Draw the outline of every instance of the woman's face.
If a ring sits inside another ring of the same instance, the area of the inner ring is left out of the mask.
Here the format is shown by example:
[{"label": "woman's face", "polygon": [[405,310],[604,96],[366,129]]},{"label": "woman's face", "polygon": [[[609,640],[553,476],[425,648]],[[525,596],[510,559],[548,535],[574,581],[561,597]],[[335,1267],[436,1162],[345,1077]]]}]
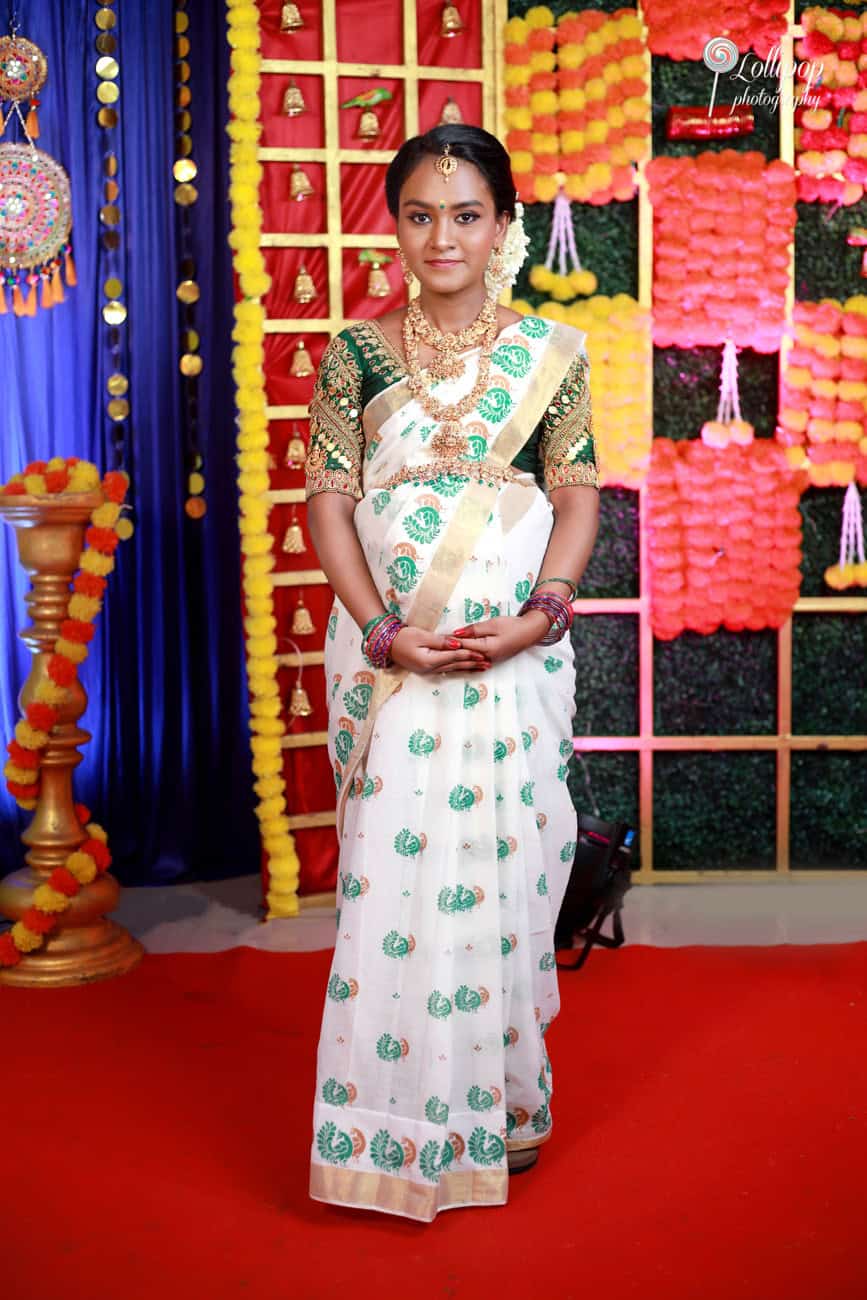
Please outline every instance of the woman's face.
[{"label": "woman's face", "polygon": [[398,240],[411,269],[425,289],[443,295],[458,293],[474,287],[484,288],[484,273],[492,248],[502,245],[510,218],[505,214],[497,215],[492,193],[480,171],[472,164],[462,160],[447,181],[436,169],[434,156],[426,156],[406,180],[401,190],[397,227]]}]

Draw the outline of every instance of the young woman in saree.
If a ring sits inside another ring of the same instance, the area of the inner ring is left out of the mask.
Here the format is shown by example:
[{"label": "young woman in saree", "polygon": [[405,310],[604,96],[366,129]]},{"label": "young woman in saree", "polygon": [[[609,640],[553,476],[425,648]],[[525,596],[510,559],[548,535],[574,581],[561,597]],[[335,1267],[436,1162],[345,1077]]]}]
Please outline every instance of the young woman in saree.
[{"label": "young woman in saree", "polygon": [[495,299],[525,253],[519,225],[509,233],[516,197],[507,154],[496,138],[473,126],[443,126],[405,143],[389,167],[385,188],[407,277],[417,276],[421,291],[410,307],[345,328],[328,346],[317,376],[306,470],[310,526],[318,556],[335,594],[324,650],[331,759],[337,788],[339,857],[337,935],[318,1051],[310,1193],[317,1200],[431,1220],[441,1209],[506,1203],[509,1171],[531,1164],[551,1131],[552,1074],[543,1038],[559,1007],[552,933],[575,850],[576,817],[565,780],[571,749],[574,679],[569,602],[590,555],[597,530],[598,495],[584,334],[568,326],[498,307]]}]

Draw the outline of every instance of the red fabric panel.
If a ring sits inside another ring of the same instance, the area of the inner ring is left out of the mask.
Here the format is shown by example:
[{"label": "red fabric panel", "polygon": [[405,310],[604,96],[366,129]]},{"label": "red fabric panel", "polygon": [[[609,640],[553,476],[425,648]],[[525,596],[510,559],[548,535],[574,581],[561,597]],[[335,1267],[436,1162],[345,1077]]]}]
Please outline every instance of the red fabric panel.
[{"label": "red fabric panel", "polygon": [[334,890],[336,886],[339,846],[334,827],[299,829],[294,832],[296,847],[300,861],[300,872],[299,895],[304,895]]},{"label": "red fabric panel", "polygon": [[442,0],[417,0],[418,60],[420,66],[481,68],[481,38],[482,0],[456,0],[456,6],[465,26],[462,32],[451,38],[441,37]]},{"label": "red fabric panel", "polygon": [[[386,206],[385,199],[385,178],[388,166],[377,164],[349,164],[341,164],[340,173],[341,201],[341,215],[343,231],[347,233],[370,234],[380,233],[395,234],[395,224]],[[373,241],[370,247],[376,247]]]},{"label": "red fabric panel", "polygon": [[290,197],[291,189],[292,163],[268,162],[263,165],[263,179],[260,189],[260,201],[263,213],[264,229],[269,232],[298,233],[321,233],[327,230],[325,165],[306,161],[300,164],[316,193],[302,200],[294,200]]},{"label": "red fabric panel", "polygon": [[482,88],[480,83],[469,82],[419,81],[419,126],[421,134],[438,124],[445,103],[448,98],[454,99],[460,107],[464,122],[470,125],[482,125]]},{"label": "red fabric panel", "polygon": [[404,140],[404,97],[402,80],[385,78],[370,79],[366,78],[338,77],[338,103],[342,103],[372,88],[381,86],[391,90],[393,98],[374,107],[380,123],[380,134],[375,140],[362,140],[356,134],[361,117],[362,108],[339,109],[339,147],[352,149],[371,148],[379,150],[397,149]]},{"label": "red fabric panel", "polygon": [[280,20],[283,0],[259,0],[261,52],[262,57],[270,59],[294,59],[317,60],[322,58],[321,11],[321,0],[297,0],[297,6],[304,24],[303,28],[287,33],[280,33]]},{"label": "red fabric panel", "polygon": [[386,298],[372,298],[367,295],[369,266],[358,262],[358,250],[347,249],[343,251],[343,275],[344,309],[347,318],[369,318],[406,304],[406,291],[399,262],[395,261],[382,267],[392,287],[392,294]]},{"label": "red fabric panel", "polygon": [[338,59],[343,62],[399,65],[403,63],[402,6],[398,0],[358,0],[354,3],[338,0],[336,7],[337,43]]},{"label": "red fabric panel", "polygon": [[[291,78],[285,73],[264,73],[261,79],[260,99],[261,103],[260,119],[264,125],[260,142],[262,146],[295,148],[324,146],[323,114],[323,78],[317,75],[297,75]],[[308,110],[294,117],[286,117],[282,111],[284,93],[293,79],[303,95]]]},{"label": "red fabric panel", "polygon": [[[307,318],[317,319],[328,314],[328,250],[324,248],[308,248],[304,249],[278,248],[264,250],[264,258],[267,270],[272,279],[271,287],[265,298],[266,310],[269,318]],[[312,277],[317,295],[308,303],[298,303],[293,296],[295,279],[303,265]]]}]

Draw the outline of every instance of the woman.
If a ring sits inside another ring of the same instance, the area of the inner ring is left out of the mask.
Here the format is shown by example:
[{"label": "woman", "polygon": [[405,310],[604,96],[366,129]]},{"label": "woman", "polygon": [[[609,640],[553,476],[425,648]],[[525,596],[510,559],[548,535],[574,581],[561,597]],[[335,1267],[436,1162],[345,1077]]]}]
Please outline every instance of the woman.
[{"label": "woman", "polygon": [[571,746],[574,679],[569,600],[591,554],[597,526],[598,496],[584,335],[575,329],[497,306],[512,247],[524,243],[515,218],[515,191],[506,152],[494,137],[475,127],[450,125],[405,142],[389,167],[385,186],[406,276],[421,282],[414,305],[345,329],[328,345],[316,381],[307,469],[310,528],[320,561],[336,594],[326,639],[325,670],[330,712],[329,748],[338,794],[339,864],[337,938],[319,1045],[311,1176],[313,1198],[430,1221],[441,1208],[506,1203],[509,1172],[531,1164],[550,1131],[551,1073],[543,1038],[559,1007],[552,933],[574,853],[576,818],[565,781]]}]

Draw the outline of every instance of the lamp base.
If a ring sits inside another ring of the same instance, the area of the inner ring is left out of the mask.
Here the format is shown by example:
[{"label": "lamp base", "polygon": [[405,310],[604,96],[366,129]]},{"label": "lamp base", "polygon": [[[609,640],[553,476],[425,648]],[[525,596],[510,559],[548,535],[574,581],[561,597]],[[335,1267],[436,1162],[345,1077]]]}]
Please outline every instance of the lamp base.
[{"label": "lamp base", "polygon": [[[42,946],[31,954],[24,954],[16,966],[0,968],[0,986],[35,987],[58,987],[79,985],[124,974],[137,966],[144,956],[143,946],[126,930],[103,914],[118,905],[119,885],[107,872],[88,885],[72,900],[57,929],[46,936]],[[0,885],[0,913],[15,920],[22,915],[36,886],[44,882],[45,877],[27,867],[4,878]]]}]

